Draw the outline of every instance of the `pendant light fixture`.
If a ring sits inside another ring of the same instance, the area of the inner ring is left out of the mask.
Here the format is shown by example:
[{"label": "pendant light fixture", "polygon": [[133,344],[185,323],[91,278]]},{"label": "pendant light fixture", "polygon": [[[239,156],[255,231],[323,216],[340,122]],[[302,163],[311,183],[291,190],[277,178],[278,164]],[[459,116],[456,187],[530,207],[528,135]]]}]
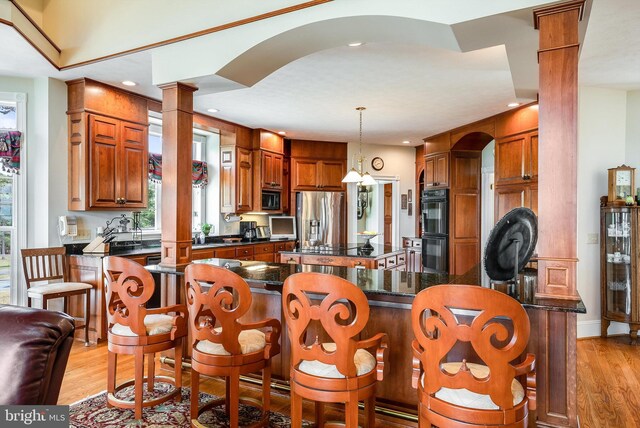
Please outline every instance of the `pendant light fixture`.
[{"label": "pendant light fixture", "polygon": [[342,180],[343,183],[360,183],[365,186],[377,184],[374,178],[367,171],[363,173],[363,167],[365,159],[362,154],[362,114],[366,107],[357,107],[356,109],[359,113],[359,151],[358,156],[354,160],[357,167],[354,164],[347,174]]}]

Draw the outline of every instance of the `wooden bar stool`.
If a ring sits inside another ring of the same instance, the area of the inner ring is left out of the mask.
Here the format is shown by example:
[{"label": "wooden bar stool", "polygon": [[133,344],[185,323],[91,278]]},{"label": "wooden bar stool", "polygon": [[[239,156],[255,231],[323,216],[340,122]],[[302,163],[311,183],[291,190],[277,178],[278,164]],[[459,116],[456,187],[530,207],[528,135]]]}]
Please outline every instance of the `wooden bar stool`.
[{"label": "wooden bar stool", "polygon": [[[204,264],[190,264],[185,270],[186,299],[189,308],[190,326],[192,335],[191,424],[195,427],[203,426],[198,422],[199,415],[213,407],[224,404],[232,428],[238,427],[239,402],[262,408],[262,419],[251,426],[269,426],[271,370],[271,359],[281,351],[279,344],[281,325],[278,320],[270,318],[257,322],[243,323],[238,320],[250,310],[252,298],[248,284],[238,275],[226,269]],[[226,397],[199,406],[199,374],[210,376],[222,376],[226,378]],[[262,402],[240,396],[239,385],[239,375],[258,372],[262,370]],[[270,329],[266,334],[258,329]]]},{"label": "wooden bar stool", "polygon": [[535,357],[530,353],[519,363],[528,343],[530,330],[529,318],[519,302],[503,293],[478,286],[456,285],[440,285],[425,289],[416,296],[412,305],[412,327],[416,338],[412,345],[414,353],[413,387],[418,389],[419,407],[419,427],[426,428],[435,425],[442,428],[453,427],[528,427],[528,410],[535,410]]},{"label": "wooden bar stool", "polygon": [[[345,424],[347,428],[356,428],[358,424],[358,401],[365,401],[366,427],[375,426],[375,383],[383,380],[384,362],[387,346],[387,335],[380,333],[369,339],[355,340],[369,319],[369,307],[367,299],[362,290],[348,281],[332,275],[316,273],[299,273],[289,276],[285,281],[282,292],[283,308],[291,345],[291,422],[293,427],[300,427],[302,420],[302,397],[316,402],[316,422],[319,427],[324,426],[324,403],[346,403]],[[330,336],[330,341],[321,343],[321,334]],[[314,338],[312,345],[306,344],[306,336]]]},{"label": "wooden bar stool", "polygon": [[76,295],[85,295],[84,325],[76,328],[84,328],[85,346],[89,346],[89,328],[91,313],[90,293],[93,288],[91,284],[79,282],[69,282],[66,257],[66,251],[64,247],[21,249],[23,269],[27,290],[28,306],[32,308],[32,299],[41,300],[41,309],[47,309],[49,299],[64,298],[64,312],[69,313],[69,297]]},{"label": "wooden bar stool", "polygon": [[[108,329],[108,358],[107,405],[128,409],[134,409],[136,419],[142,419],[142,407],[151,407],[175,397],[177,401],[181,401],[181,368],[183,338],[187,335],[186,305],[177,305],[149,310],[144,306],[153,295],[155,284],[152,275],[140,264],[125,258],[112,256],[104,258],[103,265],[106,282],[105,286],[106,294]],[[171,349],[175,351],[175,379],[155,375],[155,353]],[[135,356],[135,378],[116,386],[117,354],[128,354]],[[171,391],[159,397],[143,401],[143,385],[146,381],[148,391],[153,391],[155,382],[165,382],[175,386]],[[117,398],[115,394],[122,389],[134,384],[134,401],[128,401]],[[148,354],[148,377],[144,377],[144,355]]]}]

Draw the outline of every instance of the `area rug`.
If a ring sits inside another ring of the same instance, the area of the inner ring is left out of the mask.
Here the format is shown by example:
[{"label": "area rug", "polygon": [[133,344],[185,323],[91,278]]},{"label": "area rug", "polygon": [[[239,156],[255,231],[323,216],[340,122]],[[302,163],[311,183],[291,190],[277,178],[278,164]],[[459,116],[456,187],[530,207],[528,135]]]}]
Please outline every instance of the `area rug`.
[{"label": "area rug", "polygon": [[[171,400],[153,407],[143,409],[143,421],[134,420],[134,411],[112,407],[107,409],[106,402],[107,393],[105,391],[70,405],[70,428],[101,428],[146,427],[152,428],[169,427],[190,427],[190,388],[182,387],[182,402]],[[224,405],[203,413],[199,418],[199,422],[208,427],[226,427],[230,424],[224,410]],[[260,419],[261,411],[257,408],[240,404],[239,420],[240,426],[244,426]],[[271,412],[270,417],[270,427],[277,428],[291,427],[290,418],[280,413]],[[153,393],[146,391],[146,384],[144,398],[148,399],[152,396],[159,396],[165,394],[172,386],[166,383],[156,383]],[[133,385],[120,391],[116,396],[121,399],[132,400],[134,392]],[[200,392],[200,403],[219,398],[212,395]],[[304,421],[302,427],[310,427],[314,424]]]}]

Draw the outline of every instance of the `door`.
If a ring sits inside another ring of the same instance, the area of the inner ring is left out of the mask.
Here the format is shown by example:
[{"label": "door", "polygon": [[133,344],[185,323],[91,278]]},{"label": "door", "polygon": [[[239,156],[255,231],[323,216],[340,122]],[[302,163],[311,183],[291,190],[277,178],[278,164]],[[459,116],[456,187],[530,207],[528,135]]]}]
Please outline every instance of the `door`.
[{"label": "door", "polygon": [[261,161],[262,179],[261,185],[263,189],[270,189],[277,190],[282,189],[283,181],[283,155],[262,151]]},{"label": "door", "polygon": [[317,190],[318,164],[317,160],[307,160],[293,159],[292,164],[292,191]]},{"label": "door", "polygon": [[518,183],[524,181],[525,171],[525,155],[527,151],[527,143],[525,135],[517,135],[509,138],[496,140],[495,155],[495,185]]},{"label": "door", "polygon": [[343,190],[342,178],[346,175],[346,166],[344,161],[320,161],[321,168],[317,171],[319,172],[318,182],[320,186],[320,189],[327,191],[339,191]]},{"label": "door", "polygon": [[447,234],[448,230],[447,226],[448,220],[447,200],[424,200],[423,205],[424,229],[423,234]]},{"label": "door", "polygon": [[124,170],[118,173],[120,181],[120,187],[119,195],[125,199],[124,207],[129,208],[145,208],[147,204],[148,178],[148,159],[147,127],[141,125],[125,122],[121,122],[120,134],[122,139],[121,144],[122,159],[120,164]]},{"label": "door", "polygon": [[426,156],[425,159],[424,182],[424,187],[432,187],[435,180],[435,156]]},{"label": "door", "polygon": [[447,264],[448,252],[447,237],[426,237],[422,239],[422,261],[425,272],[447,272],[448,265]]},{"label": "door", "polygon": [[119,187],[118,171],[119,167],[118,155],[119,121],[115,119],[92,115],[90,115],[89,123],[90,147],[90,157],[91,207],[113,207],[118,206],[117,203]]},{"label": "door", "polygon": [[252,211],[253,196],[252,187],[252,159],[251,150],[241,148],[237,148],[237,170],[236,195],[237,211]]},{"label": "door", "polygon": [[447,152],[446,154],[438,155],[435,160],[435,182],[433,183],[434,187],[447,187],[449,184],[449,155]]},{"label": "door", "polygon": [[392,225],[393,221],[392,210],[393,192],[392,185],[393,184],[389,183],[384,185],[384,239],[384,244],[391,247],[393,242],[392,237]]}]

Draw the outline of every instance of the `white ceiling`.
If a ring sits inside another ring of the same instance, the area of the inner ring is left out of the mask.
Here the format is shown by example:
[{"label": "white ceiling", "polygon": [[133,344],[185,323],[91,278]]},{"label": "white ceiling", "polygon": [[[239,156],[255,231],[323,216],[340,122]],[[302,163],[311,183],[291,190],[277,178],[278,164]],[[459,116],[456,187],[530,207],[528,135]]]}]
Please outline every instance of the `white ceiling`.
[{"label": "white ceiling", "polygon": [[[406,139],[416,146],[426,136],[506,110],[506,104],[515,98],[512,70],[519,65],[510,63],[503,45],[463,53],[416,44],[375,42],[354,48],[344,46],[316,52],[289,63],[248,88],[215,93],[196,94],[195,105],[198,111],[204,112],[211,106],[221,111],[211,115],[251,127],[261,127],[276,131],[285,130],[290,138],[336,141],[358,141],[358,115],[354,108],[361,105],[368,107],[363,116],[363,139],[364,143],[399,144]],[[640,89],[640,3],[636,0],[594,0],[580,59],[580,84],[626,89]],[[133,80],[140,84],[132,90],[159,99],[162,92],[152,84],[151,51],[146,51],[62,72],[58,72],[45,60],[11,27],[0,25],[0,33],[5,61],[0,64],[0,75],[33,77],[46,76],[66,80],[84,76],[121,86],[121,80]],[[213,83],[204,78],[199,83],[202,87]]]}]

